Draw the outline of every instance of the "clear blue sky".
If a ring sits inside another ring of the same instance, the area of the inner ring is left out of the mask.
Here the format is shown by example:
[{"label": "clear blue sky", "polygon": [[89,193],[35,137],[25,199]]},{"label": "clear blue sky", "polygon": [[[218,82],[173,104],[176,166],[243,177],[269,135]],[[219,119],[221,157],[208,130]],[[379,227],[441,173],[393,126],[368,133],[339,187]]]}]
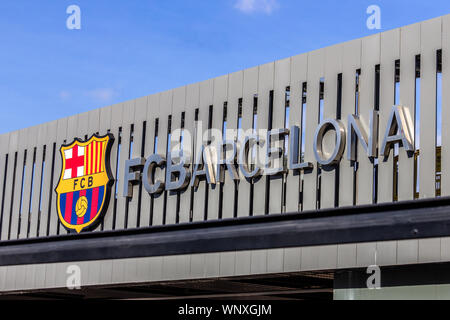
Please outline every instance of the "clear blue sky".
[{"label": "clear blue sky", "polygon": [[[450,13],[450,1],[446,0],[368,0],[323,0],[319,1],[293,0],[229,0],[213,1],[89,0],[0,0],[0,85],[1,133],[19,129],[104,106],[210,78],[377,32],[366,28],[366,8],[373,3],[381,7],[382,31]],[[66,25],[66,7],[76,3],[81,9],[81,30],[67,30]]]}]

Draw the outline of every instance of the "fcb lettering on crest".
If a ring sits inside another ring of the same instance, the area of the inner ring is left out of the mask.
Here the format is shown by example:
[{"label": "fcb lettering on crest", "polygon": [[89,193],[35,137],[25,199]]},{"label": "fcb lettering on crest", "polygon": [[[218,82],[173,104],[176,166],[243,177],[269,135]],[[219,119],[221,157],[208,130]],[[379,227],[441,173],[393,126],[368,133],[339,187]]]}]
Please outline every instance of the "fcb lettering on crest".
[{"label": "fcb lettering on crest", "polygon": [[59,182],[55,190],[57,194],[57,209],[59,220],[68,231],[74,230],[79,233],[84,230],[93,230],[101,221],[107,210],[113,181],[110,166],[110,154],[112,145],[114,141],[113,135],[109,134],[104,136],[93,135],[89,140],[83,141],[76,138],[71,144],[61,146],[62,168]]}]

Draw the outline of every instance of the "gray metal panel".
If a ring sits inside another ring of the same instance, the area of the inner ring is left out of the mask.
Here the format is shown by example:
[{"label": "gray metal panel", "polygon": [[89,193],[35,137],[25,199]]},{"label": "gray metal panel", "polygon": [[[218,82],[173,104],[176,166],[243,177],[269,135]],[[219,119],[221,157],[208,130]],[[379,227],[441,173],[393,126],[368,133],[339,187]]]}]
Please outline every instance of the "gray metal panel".
[{"label": "gray metal panel", "polygon": [[427,198],[435,196],[436,152],[436,93],[436,60],[436,51],[442,47],[442,31],[441,33],[442,22],[441,18],[431,20],[421,23],[421,74],[420,113],[420,160],[419,173],[420,189],[419,194],[420,198]]},{"label": "gray metal panel", "polygon": [[[400,59],[401,63],[400,82],[400,103],[409,113],[412,123],[414,123],[415,115],[416,85],[415,76],[416,72],[415,67],[415,56],[420,53],[420,24],[415,24],[401,29],[401,54]],[[400,150],[399,154],[398,169],[398,177],[399,181],[398,198],[399,201],[406,200],[412,200],[414,197],[414,155],[408,155],[404,150]]]},{"label": "gray metal panel", "polygon": [[53,185],[51,190],[53,193],[52,201],[50,205],[50,216],[49,214],[50,224],[49,235],[54,235],[58,234],[58,227],[61,234],[67,233],[62,225],[60,224],[56,207],[57,197],[54,190],[58,183],[61,174],[62,166],[62,160],[60,150],[61,145],[64,144],[64,140],[66,140],[68,124],[68,118],[64,119],[59,119],[57,122],[56,136],[55,134],[56,141],[55,158],[53,174]]},{"label": "gray metal panel", "polygon": [[[184,111],[186,95],[186,87],[181,87],[173,90],[173,101],[171,129],[171,143],[170,141],[171,150],[168,151],[179,150],[181,146],[180,143],[180,134],[175,135],[181,128],[181,120],[182,112]],[[178,196],[179,192],[167,192],[166,224],[176,224],[177,207]]]},{"label": "gray metal panel", "polygon": [[[194,163],[195,152],[194,151],[195,128],[195,110],[199,105],[199,84],[191,84],[186,87],[186,100],[184,108],[185,112],[185,127],[184,131],[185,133],[183,143],[183,150],[188,153],[190,160],[191,165],[189,169],[192,174],[192,163]],[[180,207],[179,216],[180,222],[189,222],[191,217],[191,199],[192,189],[189,185],[180,195]]]},{"label": "gray metal panel", "polygon": [[422,239],[418,240],[418,262],[421,263],[426,263],[439,262],[441,259],[441,239],[437,238],[432,238],[428,239]]},{"label": "gray metal panel", "polygon": [[[359,113],[362,121],[368,126],[369,122],[369,116],[375,107],[374,103],[375,99],[375,66],[380,63],[380,34],[376,34],[362,39],[361,56],[360,98],[360,104]],[[373,165],[369,159],[369,158],[364,155],[358,155],[358,161],[356,201],[357,204],[368,204],[372,203],[373,187],[373,179],[369,178],[373,176]],[[380,185],[379,189],[385,187]]]},{"label": "gray metal panel", "polygon": [[[158,136],[157,153],[162,156],[166,157],[167,145],[168,121],[168,116],[171,114],[173,90],[169,90],[171,91],[166,91],[160,94],[159,107],[159,125]],[[153,219],[153,225],[163,225],[165,202],[165,196],[163,191],[162,193],[154,198]],[[165,176],[164,177],[165,170],[156,170],[155,178],[164,182]]]},{"label": "gray metal panel", "polygon": [[[45,138],[46,144],[46,153],[44,175],[42,190],[42,200],[39,227],[39,236],[41,237],[46,236],[49,230],[50,224],[50,219],[52,208],[53,203],[53,199],[56,195],[54,191],[54,185],[57,180],[59,176],[54,176],[54,170],[52,170],[52,163],[54,157],[56,163],[56,158],[59,157],[56,141],[57,127],[58,123],[57,121],[53,121],[46,124],[46,134]],[[55,143],[55,151],[53,155],[53,147]],[[52,202],[50,202],[50,197],[52,198]],[[53,176],[53,184],[51,182]]]},{"label": "gray metal panel", "polygon": [[[337,111],[338,74],[342,73],[343,55],[343,45],[336,45],[325,49],[325,67],[324,76],[325,80],[324,85],[324,100],[323,115],[324,119],[336,119]],[[328,171],[326,170],[322,170],[321,177],[321,208],[330,208],[335,206],[335,180],[340,178],[336,174],[336,169]],[[331,154],[335,146],[336,136],[330,132],[324,136],[323,146],[327,152]]]},{"label": "gray metal panel", "polygon": [[[26,144],[27,152],[27,161],[26,172],[24,178],[23,196],[22,211],[20,222],[21,223],[20,228],[19,238],[23,239],[27,237],[28,225],[29,219],[31,218],[30,207],[30,203],[31,191],[33,175],[33,163],[34,149],[36,145],[37,141],[38,132],[38,128],[39,127],[36,126],[28,128],[28,135]],[[36,172],[34,172],[34,176],[36,176]]]},{"label": "gray metal panel", "polygon": [[[302,116],[307,116],[302,114],[302,105],[303,83],[305,83],[307,79],[307,62],[308,54],[301,54],[303,55],[298,55],[291,58],[291,69],[290,73],[291,77],[290,82],[290,100],[289,123],[289,127],[296,125],[302,130]],[[291,170],[286,177],[286,212],[293,212],[301,209],[300,199],[299,194],[301,190],[300,184],[302,179],[303,171],[299,174],[294,174]]]},{"label": "gray metal panel", "polygon": [[[240,146],[242,146],[245,134],[243,133],[252,132],[254,95],[258,93],[258,67],[243,70],[243,82],[242,105],[242,112],[241,131],[239,135]],[[253,201],[253,198],[250,198],[250,191],[251,187],[249,183],[241,174],[238,189],[238,210],[237,214],[239,217],[244,216],[248,216],[250,211],[250,201]],[[261,120],[259,115],[262,105],[258,96],[258,124]],[[237,111],[236,116],[237,118]]]},{"label": "gray metal panel", "polygon": [[[105,116],[105,121],[110,118],[110,127],[111,132],[115,137],[115,141],[112,147],[111,152],[111,167],[112,173],[115,179],[114,183],[112,186],[112,194],[111,196],[107,214],[105,216],[103,224],[103,230],[112,230],[115,223],[114,216],[114,210],[118,210],[115,208],[116,198],[118,198],[120,190],[118,184],[119,179],[120,181],[120,172],[119,175],[116,174],[118,165],[117,160],[118,156],[119,136],[119,130],[122,126],[124,105],[121,102],[120,104],[116,104],[110,107],[105,108],[101,110],[101,117]],[[122,138],[124,133],[122,127]],[[106,122],[103,126],[107,126]],[[124,146],[121,144],[121,148]],[[115,194],[117,191],[117,195]]]},{"label": "gray metal panel", "polygon": [[135,100],[131,100],[133,101],[128,101],[123,104],[123,112],[122,135],[121,153],[120,154],[119,168],[118,195],[116,213],[116,229],[121,229],[126,228],[128,223],[127,219],[128,217],[129,203],[128,199],[122,196],[122,192],[124,185],[124,175],[125,161],[130,158],[130,149],[131,145],[130,143],[131,127],[134,121],[135,107]]},{"label": "gray metal panel", "polygon": [[[147,157],[152,154],[153,154],[155,138],[155,122],[158,117],[159,101],[159,94],[154,94],[156,95],[147,96],[147,106],[146,119],[147,125],[145,147],[145,152],[144,156]],[[152,204],[151,196],[143,188],[142,195],[141,213],[140,220],[140,226],[145,227],[151,224],[150,217],[151,219],[151,202]]]},{"label": "gray metal panel", "polygon": [[[207,80],[200,83],[200,89],[198,125],[196,129],[194,155],[198,155],[200,152],[200,148],[202,144],[206,144],[205,138],[208,127],[209,109],[213,102],[213,89],[214,84],[213,80]],[[206,201],[206,189],[210,189],[209,186],[205,180],[201,180],[194,195],[193,216],[193,221],[199,221],[204,220],[205,212],[207,212]],[[194,164],[196,160],[194,157]]]},{"label": "gray metal panel", "polygon": [[325,51],[322,49],[308,53],[308,58],[307,93],[305,140],[305,162],[309,162],[314,163],[314,169],[305,173],[304,177],[303,196],[303,210],[311,210],[316,209],[317,205],[316,201],[317,197],[317,164],[313,152],[313,147],[314,133],[318,123],[319,117],[319,106],[320,80],[324,74],[324,58]]},{"label": "gray metal panel", "polygon": [[404,264],[417,263],[418,261],[418,240],[402,240],[397,242],[397,264]]},{"label": "gray metal panel", "polygon": [[[228,81],[228,75],[220,77],[214,79],[213,113],[212,116],[212,133],[211,142],[213,147],[215,148],[217,142],[221,141],[223,137],[222,133],[223,121],[223,117],[224,103],[227,99]],[[215,185],[210,185],[208,196],[208,213],[207,220],[213,220],[218,219],[220,199],[220,182]],[[215,163],[217,163],[217,159],[214,159]]]},{"label": "gray metal panel", "polygon": [[[442,139],[441,162],[442,170],[441,193],[442,196],[450,196],[450,120],[450,94],[449,90],[442,90]],[[449,57],[450,47],[450,16],[449,15],[442,17],[442,88],[450,88],[450,61]]]},{"label": "gray metal panel", "polygon": [[[12,204],[13,212],[12,210],[11,220],[10,239],[18,239],[19,223],[19,216],[21,215],[20,208],[22,202],[21,197],[23,196],[22,191],[22,181],[24,177],[26,180],[26,171],[24,174],[24,165],[26,145],[28,136],[28,128],[20,130],[19,131],[18,149],[19,149],[17,161],[17,165],[15,178],[14,195],[14,201]],[[27,155],[27,164],[29,164],[29,155]],[[23,213],[23,206],[22,211]]]},{"label": "gray metal panel", "polygon": [[[33,191],[33,196],[30,211],[30,222],[29,237],[36,237],[38,230],[38,221],[40,217],[39,206],[41,195],[41,187],[42,175],[43,159],[44,145],[46,142],[47,128],[46,124],[38,127],[38,130],[36,140],[36,152],[35,165],[33,185],[32,187]],[[46,150],[47,156],[49,152]],[[46,199],[41,199],[44,201]]]},{"label": "gray metal panel", "polygon": [[232,251],[230,252],[226,252],[220,253],[220,257],[219,274],[221,276],[230,276],[234,274],[235,272],[235,268],[236,252]]},{"label": "gray metal panel", "polygon": [[[380,137],[382,138],[386,130],[388,120],[392,107],[395,103],[395,60],[400,58],[400,29],[395,29],[381,34],[381,51],[380,82],[380,98],[379,127]],[[393,166],[394,150],[392,149],[387,159],[382,159],[380,156],[378,168],[378,179],[379,183],[378,192],[378,202],[380,203],[393,201]]]},{"label": "gray metal panel", "polygon": [[[142,147],[143,133],[144,123],[147,112],[147,97],[142,97],[135,100],[135,109],[133,122],[134,124],[133,145],[131,157],[132,159],[141,157]],[[137,185],[133,185],[133,197],[129,203],[127,227],[132,228],[138,227],[138,213],[140,208],[138,208],[139,200],[139,184],[135,184]]]},{"label": "gray metal panel", "polygon": [[285,272],[296,271],[300,270],[301,262],[301,248],[287,248],[284,250],[283,267],[283,271]]},{"label": "gray metal panel", "polygon": [[[47,125],[45,124],[37,127],[37,132],[35,144],[36,150],[36,159],[34,172],[33,187],[32,185],[33,193],[33,197],[31,200],[31,207],[28,211],[30,215],[29,220],[30,227],[29,228],[29,237],[37,237],[39,214],[40,216],[39,207],[39,201],[41,197],[41,190],[42,170],[42,166],[43,164],[42,159],[44,151],[44,146],[43,146],[46,141],[47,129]],[[45,199],[42,200],[45,201]]]},{"label": "gray metal panel", "polygon": [[368,267],[368,266],[376,264],[376,257],[377,247],[376,243],[358,243],[357,246],[357,254],[356,258],[357,258],[356,262],[358,267]]},{"label": "gray metal panel", "polygon": [[[2,221],[2,225],[4,224],[7,216],[8,212],[5,208],[6,196],[3,200],[4,194],[5,196],[8,189],[6,183],[4,188],[4,183],[8,176],[8,166],[6,166],[7,155],[8,157],[8,165],[12,161],[14,161],[13,157],[8,153],[9,147],[9,139],[10,133],[0,135],[0,214],[0,218]],[[3,239],[2,236],[3,227],[0,225],[0,239]],[[1,274],[0,277],[1,280]]]},{"label": "gray metal panel", "polygon": [[[342,117],[342,121],[347,128],[347,115],[355,113],[356,89],[356,71],[361,68],[361,54],[362,40],[355,40],[346,43],[343,45],[342,76],[342,103],[341,107]],[[340,168],[339,186],[340,190],[339,195],[339,206],[349,206],[353,204],[353,192],[356,191],[353,181],[354,168],[344,153],[344,157],[341,163]],[[365,155],[360,153],[359,158],[366,163],[366,168],[371,174],[370,163]],[[368,111],[368,110],[374,106],[370,105],[363,110],[367,113],[363,115],[363,120],[368,120]],[[371,195],[371,190],[366,190],[369,191],[369,200]],[[364,176],[359,180],[363,181]],[[362,150],[360,146],[358,150]],[[372,76],[373,79],[373,72],[371,72]],[[361,97],[359,97],[360,102]]]},{"label": "gray metal panel", "polygon": [[350,267],[356,267],[357,257],[357,245],[355,244],[344,244],[342,245],[338,245],[337,249],[338,253],[337,260],[337,268]]},{"label": "gray metal panel", "polygon": [[[275,129],[285,127],[286,101],[286,88],[290,86],[291,70],[291,58],[287,58],[275,62],[274,69],[274,95],[272,119],[273,127]],[[286,174],[273,177],[270,182],[270,190],[269,213],[276,213],[285,212],[285,208],[283,206],[283,193],[284,183],[286,179]],[[271,143],[272,147],[282,148],[284,151],[285,144],[283,140],[279,141],[275,141]],[[282,166],[288,160],[279,159],[275,159],[272,164],[272,167]]]},{"label": "gray metal panel", "polygon": [[[237,141],[237,133],[232,131],[238,127],[237,119],[238,121],[238,109],[239,99],[242,98],[243,82],[243,72],[239,71],[231,74],[228,77],[227,117],[227,140],[233,141]],[[223,194],[222,214],[222,218],[232,218],[234,213],[235,197],[235,185],[230,176],[226,174],[224,177]],[[239,200],[239,193],[238,198]]]},{"label": "gray metal panel", "polygon": [[[260,135],[262,130],[267,130],[268,128],[270,101],[270,91],[274,89],[274,67],[274,62],[259,66],[258,79],[258,91],[257,128]],[[257,201],[253,201],[253,215],[262,215],[266,213],[266,202],[271,194],[266,194],[266,188],[271,186],[266,176],[262,176],[259,180],[254,183],[254,194],[262,196]],[[258,161],[260,166],[264,165],[265,154],[267,147],[267,140],[263,147],[259,148],[258,155]]]},{"label": "gray metal panel", "polygon": [[395,265],[397,260],[397,242],[395,241],[386,241],[382,242],[378,242],[376,245],[377,254],[376,259],[376,264],[381,266],[384,265]]}]

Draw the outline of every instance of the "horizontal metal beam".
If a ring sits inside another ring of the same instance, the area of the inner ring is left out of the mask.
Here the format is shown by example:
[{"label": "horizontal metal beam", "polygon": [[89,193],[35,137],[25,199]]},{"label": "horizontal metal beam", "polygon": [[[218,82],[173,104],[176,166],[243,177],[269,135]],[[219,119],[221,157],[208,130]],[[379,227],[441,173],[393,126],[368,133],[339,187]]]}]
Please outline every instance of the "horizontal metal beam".
[{"label": "horizontal metal beam", "polygon": [[0,265],[9,265],[113,259],[200,253],[294,247],[363,242],[450,236],[450,198],[420,200],[378,205],[370,205],[305,212],[194,223],[103,232],[96,232],[0,242]]}]

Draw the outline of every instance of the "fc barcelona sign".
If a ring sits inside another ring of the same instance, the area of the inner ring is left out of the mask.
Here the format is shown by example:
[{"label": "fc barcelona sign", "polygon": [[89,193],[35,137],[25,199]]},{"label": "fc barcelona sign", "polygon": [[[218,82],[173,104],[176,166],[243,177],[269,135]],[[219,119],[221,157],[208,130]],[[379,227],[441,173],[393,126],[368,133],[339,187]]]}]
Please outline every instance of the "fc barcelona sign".
[{"label": "fc barcelona sign", "polygon": [[56,188],[57,198],[57,210],[60,222],[69,230],[74,230],[79,233],[83,230],[92,230],[100,223],[103,216],[107,210],[113,179],[110,168],[110,153],[114,138],[111,134],[103,136],[94,135],[86,141],[76,139],[71,143],[67,145],[63,145],[60,150],[62,159],[62,169],[59,182]]}]

